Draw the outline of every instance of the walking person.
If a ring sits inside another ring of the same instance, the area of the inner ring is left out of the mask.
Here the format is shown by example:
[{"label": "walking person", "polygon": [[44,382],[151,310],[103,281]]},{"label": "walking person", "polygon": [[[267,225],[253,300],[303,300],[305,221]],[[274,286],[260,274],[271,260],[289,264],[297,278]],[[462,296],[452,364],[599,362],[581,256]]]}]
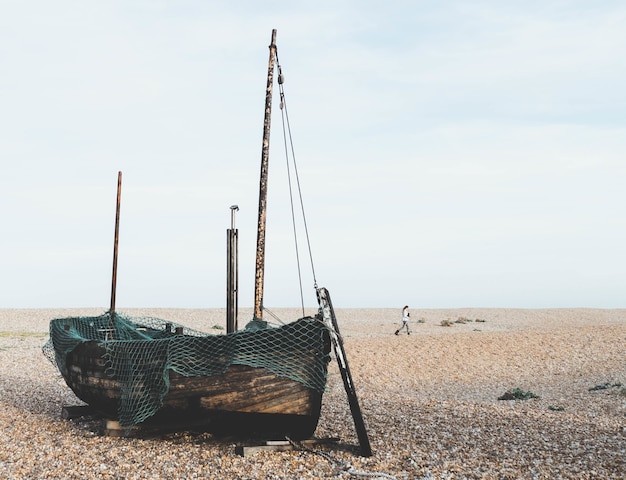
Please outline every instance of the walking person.
[{"label": "walking person", "polygon": [[402,310],[402,326],[398,329],[395,331],[395,335],[399,335],[400,332],[405,328],[406,328],[407,335],[408,335],[412,334],[409,328],[409,323],[408,323],[410,319],[409,306],[407,305],[406,304]]}]

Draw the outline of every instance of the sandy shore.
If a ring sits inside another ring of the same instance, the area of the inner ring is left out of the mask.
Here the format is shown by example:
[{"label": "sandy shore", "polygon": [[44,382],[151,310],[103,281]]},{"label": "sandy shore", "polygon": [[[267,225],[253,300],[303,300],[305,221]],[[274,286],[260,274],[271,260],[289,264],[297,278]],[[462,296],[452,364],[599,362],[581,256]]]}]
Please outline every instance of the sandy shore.
[{"label": "sandy shore", "polygon": [[[358,457],[358,443],[336,363],[330,365],[328,386],[316,437],[340,437],[338,445],[319,448],[325,455],[303,451],[263,453],[243,458],[234,452],[241,443],[216,439],[207,434],[183,432],[149,440],[100,436],[98,421],[61,419],[61,406],[80,404],[41,351],[50,319],[63,316],[101,314],[104,309],[67,309],[59,310],[0,310],[0,479],[93,479],[266,478],[360,478],[353,471],[385,474],[379,478],[416,479],[555,479],[623,479],[626,473],[626,310],[574,309],[534,310],[500,309],[412,310],[412,335],[392,335],[398,325],[399,309],[336,310],[374,454],[371,458]],[[154,315],[207,331],[224,324],[224,310],[120,309],[130,315]],[[514,387],[540,396],[530,400],[497,400]],[[280,309],[273,313],[288,321],[302,312]],[[241,310],[240,319],[250,319],[251,311]],[[589,391],[600,384],[608,388]]]}]

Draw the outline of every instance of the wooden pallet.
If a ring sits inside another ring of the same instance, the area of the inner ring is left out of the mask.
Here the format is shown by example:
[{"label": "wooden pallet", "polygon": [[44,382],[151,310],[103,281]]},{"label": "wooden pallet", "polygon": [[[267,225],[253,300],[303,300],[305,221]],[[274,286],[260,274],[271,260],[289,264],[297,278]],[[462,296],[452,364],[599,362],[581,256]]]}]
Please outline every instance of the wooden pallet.
[{"label": "wooden pallet", "polygon": [[328,438],[313,438],[300,441],[295,444],[287,440],[280,440],[266,441],[264,445],[244,446],[240,446],[235,449],[237,454],[245,457],[253,455],[260,452],[266,452],[291,451],[300,449],[299,445],[308,448],[318,445],[325,445],[331,443],[337,443],[339,439],[334,437]]}]

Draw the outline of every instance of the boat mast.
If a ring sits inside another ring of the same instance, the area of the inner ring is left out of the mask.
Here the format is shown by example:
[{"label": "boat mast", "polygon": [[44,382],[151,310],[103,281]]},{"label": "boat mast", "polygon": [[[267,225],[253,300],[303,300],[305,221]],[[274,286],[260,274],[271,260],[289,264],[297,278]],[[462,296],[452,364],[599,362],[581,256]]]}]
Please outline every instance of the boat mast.
[{"label": "boat mast", "polygon": [[268,68],[263,135],[260,179],[257,242],[256,260],[255,283],[254,318],[261,320],[263,313],[263,299],[264,277],[265,251],[265,236],[267,191],[270,133],[273,79],[274,71],[274,64],[276,53],[276,29],[272,29]]},{"label": "boat mast", "polygon": [[120,213],[121,195],[122,177],[122,173],[120,170],[118,173],[116,211],[114,241],[113,264],[112,271],[111,302],[110,300],[110,312],[114,314],[116,305],[116,294],[117,272],[118,251],[119,233]]}]

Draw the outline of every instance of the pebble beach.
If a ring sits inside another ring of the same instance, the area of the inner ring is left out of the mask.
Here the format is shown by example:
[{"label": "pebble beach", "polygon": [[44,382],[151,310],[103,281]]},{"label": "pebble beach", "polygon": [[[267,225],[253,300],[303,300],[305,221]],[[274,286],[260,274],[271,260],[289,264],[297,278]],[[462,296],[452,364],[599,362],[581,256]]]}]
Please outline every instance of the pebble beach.
[{"label": "pebble beach", "polygon": [[[114,438],[102,435],[101,420],[89,417],[66,420],[61,417],[62,406],[81,404],[42,352],[50,319],[70,316],[102,314],[105,309],[0,309],[0,479],[338,479],[363,478],[428,479],[622,479],[626,477],[626,310],[581,309],[479,309],[411,310],[411,335],[393,333],[400,325],[400,309],[337,309],[337,318],[373,452],[372,457],[362,457],[341,377],[334,359],[329,366],[328,385],[315,438],[334,438],[333,442],[286,451],[260,452],[245,457],[237,453],[238,447],[254,444],[253,440],[218,438],[204,432],[175,432],[143,438],[133,437]],[[122,314],[155,316],[215,334],[225,323],[224,309],[118,309]],[[303,314],[296,309],[276,309],[275,315],[287,322]],[[240,309],[240,327],[253,313]]]}]

